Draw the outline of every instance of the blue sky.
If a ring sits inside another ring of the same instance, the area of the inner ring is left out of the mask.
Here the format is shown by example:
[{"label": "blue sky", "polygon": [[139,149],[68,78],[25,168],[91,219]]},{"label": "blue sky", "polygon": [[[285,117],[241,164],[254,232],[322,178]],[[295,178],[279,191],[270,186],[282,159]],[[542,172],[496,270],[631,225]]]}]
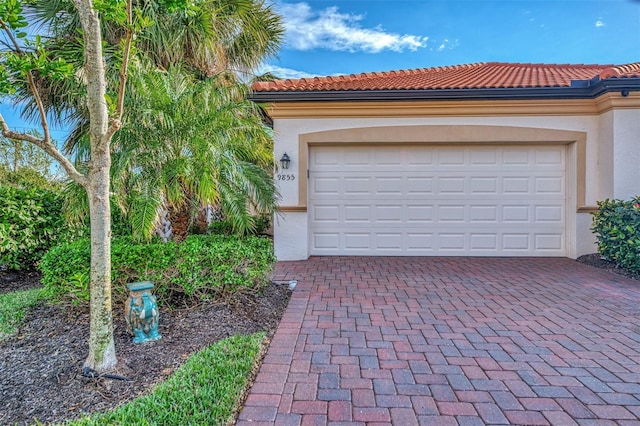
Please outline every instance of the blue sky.
[{"label": "blue sky", "polygon": [[284,17],[287,28],[286,42],[278,57],[270,60],[265,68],[280,76],[292,78],[309,75],[345,74],[495,61],[501,62],[619,64],[640,61],[640,0],[539,0],[535,1],[449,0],[361,0],[307,1],[303,2],[278,0],[275,7]]},{"label": "blue sky", "polygon": [[[308,1],[275,0],[274,7],[283,16],[286,27],[286,40],[278,56],[269,59],[261,69],[285,78],[370,72],[483,62],[621,64],[640,61],[640,0],[517,0],[503,1],[481,0],[360,0]],[[8,123],[20,130],[28,125],[21,122],[8,104],[2,104],[0,109]],[[64,137],[64,130],[54,129],[53,138]]]}]

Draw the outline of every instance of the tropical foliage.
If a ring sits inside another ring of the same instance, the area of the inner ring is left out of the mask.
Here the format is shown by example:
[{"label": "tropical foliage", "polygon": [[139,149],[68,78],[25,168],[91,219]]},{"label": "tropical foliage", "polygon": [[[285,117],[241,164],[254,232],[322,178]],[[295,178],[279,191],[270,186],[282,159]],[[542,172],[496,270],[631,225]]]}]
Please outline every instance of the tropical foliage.
[{"label": "tropical foliage", "polygon": [[[84,365],[101,372],[116,366],[111,309],[111,168],[114,151],[113,137],[125,124],[129,68],[151,62],[158,71],[168,70],[174,65],[200,78],[215,75],[222,70],[237,67],[249,69],[277,47],[282,29],[276,15],[259,0],[158,0],[154,1],[122,0],[29,0],[4,0],[0,5],[0,95],[9,94],[15,103],[24,105],[24,116],[41,124],[42,137],[11,130],[0,113],[0,127],[4,137],[33,143],[58,161],[70,179],[87,192],[92,243],[90,276],[91,314],[89,353]],[[76,126],[63,152],[52,141],[49,129],[51,121]],[[143,194],[145,199],[159,198],[158,194]],[[264,19],[256,19],[255,13],[262,10]],[[180,182],[180,187],[189,192],[189,186]],[[276,32],[261,31],[268,27]],[[143,163],[131,163],[140,168]],[[139,172],[135,168],[129,176]],[[230,168],[240,172],[242,168]]]},{"label": "tropical foliage", "polygon": [[[271,214],[275,207],[275,188],[269,175],[272,166],[269,129],[262,125],[257,107],[245,99],[249,88],[237,77],[255,68],[265,56],[275,53],[283,34],[280,17],[261,1],[251,0],[215,1],[195,1],[185,13],[169,13],[167,9],[148,7],[136,45],[137,60],[130,64],[121,131],[113,135],[112,202],[121,209],[137,236],[149,238],[163,211],[168,210],[174,239],[183,240],[203,205],[214,205],[232,222],[234,231],[243,234],[255,229],[255,215]],[[76,124],[65,148],[76,158],[76,168],[85,169],[90,157],[86,108],[81,103],[83,87],[81,78],[48,83],[46,103],[56,111],[55,117],[73,118]],[[66,1],[35,0],[34,12],[35,20],[52,24],[55,34],[50,49],[70,63],[80,65],[79,48],[68,48],[76,43],[77,19]],[[67,204],[74,209],[67,215],[82,221],[87,212],[88,204],[80,190],[71,190],[77,197]],[[105,39],[115,46],[124,31],[117,24],[105,23]],[[106,75],[117,76],[118,58],[106,65],[114,69]],[[118,94],[114,92],[107,99],[116,99]]]},{"label": "tropical foliage", "polygon": [[[89,199],[92,249],[90,282],[91,312],[88,356],[85,361],[85,367],[101,372],[114,368],[117,364],[113,334],[110,264],[110,187],[111,139],[121,126],[127,71],[136,29],[145,24],[144,15],[139,9],[134,10],[132,1],[101,1],[95,4],[90,0],[75,0],[69,4],[77,14],[80,44],[80,66],[76,66],[49,50],[53,43],[43,39],[36,28],[36,23],[31,19],[34,35],[30,36],[25,30],[29,25],[29,20],[23,9],[23,2],[16,0],[5,0],[0,5],[0,95],[11,95],[14,101],[29,99],[42,130],[42,137],[12,130],[0,115],[0,127],[5,138],[29,142],[43,149],[60,164],[70,178],[86,190]],[[91,160],[87,171],[79,171],[70,159],[64,155],[52,141],[49,129],[49,117],[56,115],[56,110],[48,107],[53,103],[46,101],[47,81],[70,80],[74,74],[84,85],[86,96],[81,97],[88,119]],[[116,102],[108,102],[105,59],[109,54],[103,51],[103,37],[101,24],[103,20],[115,22],[124,28],[117,56],[120,70]],[[47,35],[55,35],[55,25],[41,30]],[[176,0],[170,0],[173,8]]]},{"label": "tropical foliage", "polygon": [[[174,236],[178,241],[184,239],[197,212],[205,205],[216,205],[230,221],[235,232],[245,234],[256,228],[255,216],[274,213],[277,190],[268,172],[272,169],[271,131],[262,124],[259,112],[255,104],[247,100],[247,89],[245,85],[233,82],[233,76],[225,74],[199,80],[177,67],[161,72],[151,66],[135,68],[129,80],[131,95],[126,98],[125,127],[113,137],[112,186],[115,201],[129,219],[135,236],[150,238],[163,208],[168,208]],[[83,211],[77,211],[87,204],[79,201],[70,204],[77,207],[73,217],[83,218]],[[79,155],[78,161],[89,160]]]},{"label": "tropical foliage", "polygon": [[[0,167],[11,173],[17,173],[25,168],[33,170],[43,177],[47,180],[53,180],[58,177],[54,169],[54,160],[41,149],[34,145],[24,141],[8,139],[0,135]],[[37,132],[31,133],[37,137],[39,136]]]},{"label": "tropical foliage", "polygon": [[[160,303],[166,303],[174,298],[186,302],[197,302],[221,291],[232,291],[240,289],[257,289],[268,283],[274,258],[271,239],[251,236],[241,238],[234,236],[210,235],[191,235],[183,243],[167,242],[137,243],[128,238],[115,238],[112,243],[112,270],[114,297],[121,302],[126,298],[126,283],[151,280]],[[74,242],[61,244],[50,250],[41,261],[39,268],[43,274],[42,282],[50,298],[62,297],[70,300],[81,301],[89,299],[88,285],[90,252],[89,240],[82,239]]]},{"label": "tropical foliage", "polygon": [[598,211],[593,214],[593,225],[592,229],[596,234],[599,254],[614,262],[619,266],[635,273],[640,273],[640,196],[627,200],[606,200],[598,202]]},{"label": "tropical foliage", "polygon": [[0,199],[2,203],[0,210],[0,266],[11,269],[31,269],[51,246],[55,244],[64,234],[69,235],[66,223],[62,215],[62,198],[59,193],[48,189],[32,188],[18,188],[7,185],[0,185]]}]

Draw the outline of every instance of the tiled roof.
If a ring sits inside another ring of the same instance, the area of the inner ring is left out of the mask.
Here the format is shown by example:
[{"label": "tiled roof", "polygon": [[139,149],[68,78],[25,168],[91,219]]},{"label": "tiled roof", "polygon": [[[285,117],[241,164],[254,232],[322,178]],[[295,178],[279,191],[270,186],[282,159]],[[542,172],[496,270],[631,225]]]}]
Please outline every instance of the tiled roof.
[{"label": "tiled roof", "polygon": [[377,72],[347,75],[282,80],[254,83],[253,88],[254,92],[305,92],[328,91],[379,91],[473,89],[516,88],[571,87],[571,80],[583,80],[619,78],[640,78],[640,62],[624,65],[529,64],[488,62],[463,65],[438,67],[386,72]]}]

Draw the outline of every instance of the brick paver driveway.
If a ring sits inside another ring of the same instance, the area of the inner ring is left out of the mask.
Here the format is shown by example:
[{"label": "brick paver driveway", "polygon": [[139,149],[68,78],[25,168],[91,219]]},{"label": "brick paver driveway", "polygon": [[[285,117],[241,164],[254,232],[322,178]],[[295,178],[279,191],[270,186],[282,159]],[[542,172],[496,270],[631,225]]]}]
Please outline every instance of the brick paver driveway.
[{"label": "brick paver driveway", "polygon": [[300,281],[238,420],[238,425],[275,424],[396,424],[472,425],[476,424],[569,425],[640,424],[640,283],[566,259],[478,258],[420,258],[328,257],[299,262],[284,262],[277,264],[276,279]]}]

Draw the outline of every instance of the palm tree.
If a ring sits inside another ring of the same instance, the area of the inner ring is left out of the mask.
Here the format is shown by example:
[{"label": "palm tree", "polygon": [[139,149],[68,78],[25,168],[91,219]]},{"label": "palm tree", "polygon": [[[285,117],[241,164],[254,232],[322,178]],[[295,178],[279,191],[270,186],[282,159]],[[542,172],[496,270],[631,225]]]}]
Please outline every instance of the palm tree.
[{"label": "palm tree", "polygon": [[[164,70],[177,66],[199,78],[207,78],[218,74],[231,72],[249,79],[263,60],[276,53],[284,38],[284,27],[280,16],[262,0],[193,0],[193,7],[183,13],[171,13],[165,8],[158,8],[156,3],[143,0],[136,0],[134,5],[143,7],[147,20],[138,25],[145,26],[138,36],[135,48],[136,55],[150,61],[157,67]],[[81,71],[84,58],[82,42],[78,36],[79,20],[76,10],[68,0],[31,0],[26,10],[27,14],[36,27],[42,27],[42,32],[51,34],[49,47],[54,57],[60,57]],[[36,78],[44,104],[52,114],[53,123],[68,126],[72,124],[76,128],[70,142],[71,147],[81,132],[86,128],[85,83],[83,73],[79,72],[73,79],[56,80]],[[108,21],[103,21],[103,37],[106,43],[104,48],[110,99],[116,99],[121,59],[117,53],[127,29]],[[17,98],[25,105],[23,116],[28,119],[37,118],[37,110],[28,90],[18,89],[22,96]]]},{"label": "palm tree", "polygon": [[142,236],[151,236],[162,209],[168,208],[174,239],[181,240],[185,237],[197,209],[204,205],[218,205],[240,234],[253,230],[255,214],[272,214],[276,206],[276,188],[269,173],[273,168],[271,131],[262,124],[256,105],[246,99],[246,85],[232,82],[233,76],[220,75],[203,80],[197,80],[176,67],[163,72],[141,67],[134,72],[130,80],[133,94],[127,101],[127,125],[114,138],[114,152],[112,170],[113,192],[118,195],[118,202],[131,220],[135,232]]},{"label": "palm tree", "polygon": [[170,14],[162,9],[149,11],[155,23],[145,31],[139,41],[138,46],[159,67],[165,69],[180,64],[187,65],[205,77],[228,71],[239,73],[251,73],[267,57],[275,54],[281,43],[284,33],[281,17],[275,13],[272,6],[268,5],[262,0],[203,0],[196,2],[199,8],[192,13],[178,14]]},{"label": "palm tree", "polygon": [[[133,221],[133,230],[148,235],[162,205],[169,209],[174,235],[179,239],[186,234],[196,206],[206,203],[219,204],[239,232],[247,232],[253,225],[249,212],[268,213],[274,210],[275,189],[268,172],[272,167],[269,131],[259,121],[260,114],[254,105],[246,101],[247,87],[237,82],[237,76],[251,72],[266,56],[274,54],[282,39],[283,29],[280,17],[261,0],[195,0],[196,8],[181,14],[169,13],[164,9],[154,9],[153,3],[140,0],[136,3],[145,8],[144,14],[150,18],[136,45],[138,62],[132,64],[133,75],[127,94],[124,124],[113,141],[112,185],[118,204]],[[73,80],[38,82],[43,87],[44,101],[54,112],[54,118],[73,125],[73,130],[65,145],[66,151],[74,155],[81,169],[88,160],[87,113],[84,103],[84,77],[80,71]],[[50,48],[71,63],[81,64],[83,59],[76,32],[78,18],[66,0],[32,0],[30,11],[39,22],[51,29],[54,35]],[[103,27],[107,65],[115,82],[120,59],[109,46],[117,46],[127,29],[110,24]],[[35,111],[28,106],[25,111],[27,116]],[[116,99],[118,95],[112,91],[109,98]],[[26,93],[23,100],[28,103],[29,99]]]}]

